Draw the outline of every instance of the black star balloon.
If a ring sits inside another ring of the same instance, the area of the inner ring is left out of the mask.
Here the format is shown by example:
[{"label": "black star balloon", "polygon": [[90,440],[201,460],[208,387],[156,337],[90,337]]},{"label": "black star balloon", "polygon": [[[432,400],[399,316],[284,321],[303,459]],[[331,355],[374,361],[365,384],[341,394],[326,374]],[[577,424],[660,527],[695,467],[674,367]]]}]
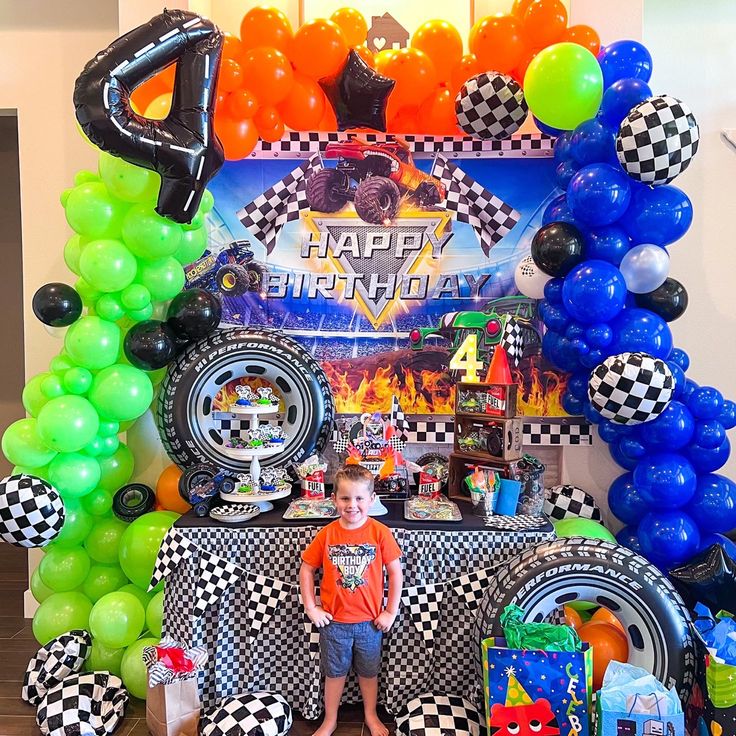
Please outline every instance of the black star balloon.
[{"label": "black star balloon", "polygon": [[691,609],[698,602],[702,602],[714,613],[722,609],[730,611],[736,610],[736,564],[720,544],[714,544],[684,565],[670,571],[670,577],[678,591]]},{"label": "black star balloon", "polygon": [[340,131],[352,128],[371,128],[382,132],[386,132],[386,108],[389,96],[395,85],[395,80],[382,76],[365,63],[356,50],[351,50],[344,65],[336,75],[318,80],[334,110]]}]

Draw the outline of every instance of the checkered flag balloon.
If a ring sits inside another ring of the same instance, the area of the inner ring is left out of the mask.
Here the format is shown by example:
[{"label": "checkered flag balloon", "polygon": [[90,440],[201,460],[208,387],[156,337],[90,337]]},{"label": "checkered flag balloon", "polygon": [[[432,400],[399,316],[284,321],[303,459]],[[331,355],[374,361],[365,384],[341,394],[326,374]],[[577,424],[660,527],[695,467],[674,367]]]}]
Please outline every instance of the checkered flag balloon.
[{"label": "checkered flag balloon", "polygon": [[166,579],[174,570],[196,550],[196,546],[172,526],[168,531],[161,543],[148,589],[149,592],[162,580]]},{"label": "checkered flag balloon", "polygon": [[422,586],[416,586],[404,590],[401,600],[408,610],[413,622],[429,647],[433,647],[434,633],[440,618],[439,609],[444,593],[444,584],[430,584]]},{"label": "checkered flag balloon", "polygon": [[492,247],[511,231],[520,219],[520,213],[484,187],[450,161],[438,154],[433,165],[432,174],[441,180],[447,191],[446,208],[456,213],[456,220],[472,225],[484,253],[487,257]]},{"label": "checkered flag balloon", "polygon": [[227,697],[216,707],[205,712],[200,724],[200,736],[284,736],[289,733],[293,719],[291,707],[281,695],[267,692],[256,692]]},{"label": "checkered flag balloon", "polygon": [[667,184],[687,168],[699,147],[699,129],[694,116],[688,106],[676,98],[664,95],[650,98],[633,107],[621,123],[616,140],[616,149],[619,162],[631,177],[646,184],[655,186]]},{"label": "checkered flag balloon", "polygon": [[195,588],[195,604],[193,612],[194,619],[202,616],[207,608],[218,600],[226,590],[238,580],[244,573],[243,569],[211,553],[201,550],[199,569],[200,575]]},{"label": "checkered flag balloon", "polygon": [[237,212],[237,216],[245,227],[265,246],[269,255],[275,247],[277,237],[282,227],[288,222],[299,219],[301,210],[308,208],[306,193],[306,181],[309,176],[323,168],[318,152]]},{"label": "checkered flag balloon", "polygon": [[523,330],[519,321],[512,317],[509,317],[506,322],[500,343],[501,347],[505,349],[509,362],[518,368],[520,362],[523,356],[524,348],[524,339]]},{"label": "checkered flag balloon", "polygon": [[43,547],[54,539],[60,532],[64,523],[65,511],[63,502],[58,492],[47,482],[34,476],[23,474],[15,474],[0,480],[0,539],[16,546],[28,548]]},{"label": "checkered flag balloon", "polygon": [[398,714],[396,720],[396,733],[402,736],[455,736],[481,736],[481,715],[473,705],[462,697],[451,695],[438,695],[427,693],[410,700]]},{"label": "checkered flag balloon", "polygon": [[454,592],[463,599],[467,607],[471,610],[475,610],[479,604],[487,588],[491,570],[482,570],[484,569],[462,576],[454,581],[452,585]]},{"label": "checkered flag balloon", "polygon": [[468,79],[463,85],[455,100],[455,109],[458,126],[468,135],[482,139],[507,139],[520,128],[528,114],[528,107],[521,87],[511,76],[495,72],[484,72]]},{"label": "checkered flag balloon", "polygon": [[252,635],[259,632],[269,621],[285,598],[292,586],[279,580],[249,572],[246,578],[246,587],[248,591],[247,612]]},{"label": "checkered flag balloon", "polygon": [[550,519],[561,520],[568,518],[583,518],[598,521],[602,519],[600,508],[592,495],[580,488],[573,485],[560,485],[545,489],[545,499],[543,507],[543,511]]}]

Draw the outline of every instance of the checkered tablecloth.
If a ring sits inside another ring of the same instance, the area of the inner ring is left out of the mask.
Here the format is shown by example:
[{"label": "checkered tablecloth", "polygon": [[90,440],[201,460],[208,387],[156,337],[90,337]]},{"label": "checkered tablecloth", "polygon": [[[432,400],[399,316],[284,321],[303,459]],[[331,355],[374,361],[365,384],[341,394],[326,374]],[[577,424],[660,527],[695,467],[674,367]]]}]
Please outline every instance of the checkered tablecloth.
[{"label": "checkered tablecloth", "polygon": [[[248,527],[242,528],[176,526],[192,552],[179,562],[166,580],[164,634],[207,649],[210,658],[200,677],[203,707],[213,706],[220,698],[247,691],[277,692],[308,719],[317,718],[322,711],[322,684],[316,634],[299,603],[298,580],[301,552],[316,535],[319,526]],[[384,639],[382,670],[379,679],[379,698],[390,712],[397,712],[408,700],[426,692],[449,692],[476,701],[479,693],[474,672],[472,627],[477,607],[491,569],[506,562],[528,547],[554,537],[550,524],[530,523],[528,528],[443,531],[428,529],[391,529],[403,552],[404,594],[417,586],[444,585],[436,605],[433,639],[423,635],[404,604],[391,631]],[[201,604],[195,591],[201,574],[202,558],[212,554],[246,570],[199,618],[193,615]],[[250,626],[248,604],[253,592],[253,575],[281,581],[279,602],[269,619],[257,630]],[[351,673],[344,697],[345,702],[360,702],[356,678]]]}]

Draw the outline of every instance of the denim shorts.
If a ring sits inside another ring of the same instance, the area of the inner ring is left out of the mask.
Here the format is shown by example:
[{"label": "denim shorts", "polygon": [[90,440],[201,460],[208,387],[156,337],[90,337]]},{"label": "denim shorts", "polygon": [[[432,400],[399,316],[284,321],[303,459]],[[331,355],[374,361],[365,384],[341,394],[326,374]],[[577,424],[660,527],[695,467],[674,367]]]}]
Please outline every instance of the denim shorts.
[{"label": "denim shorts", "polygon": [[382,634],[371,621],[356,623],[342,623],[333,621],[320,630],[320,649],[322,669],[326,677],[342,677],[348,675],[351,665],[358,676],[368,678],[377,677],[380,667]]}]

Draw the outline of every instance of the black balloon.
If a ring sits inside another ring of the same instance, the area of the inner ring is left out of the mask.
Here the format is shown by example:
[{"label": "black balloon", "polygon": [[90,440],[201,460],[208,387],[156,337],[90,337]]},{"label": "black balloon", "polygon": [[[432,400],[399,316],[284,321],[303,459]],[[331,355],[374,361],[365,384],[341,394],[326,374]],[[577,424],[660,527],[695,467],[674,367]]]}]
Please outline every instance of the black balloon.
[{"label": "black balloon", "polygon": [[714,544],[706,550],[690,560],[687,564],[670,571],[670,576],[675,586],[691,610],[697,602],[701,602],[711,609],[714,613],[722,609],[732,612],[736,610],[736,563],[727,553],[722,545]]},{"label": "black balloon", "polygon": [[[223,149],[214,132],[213,113],[216,97],[215,90],[220,63],[223,35],[212,22],[188,11],[168,10],[116,40],[88,63],[76,81],[73,100],[77,119],[88,138],[98,147],[131,163],[158,172],[162,178],[156,211],[180,223],[190,223],[196,214],[207,182],[217,173],[224,161]],[[130,93],[138,85],[173,62],[177,64],[171,111],[165,120],[149,120],[135,113],[130,106]]]},{"label": "black balloon", "polygon": [[70,325],[78,319],[82,311],[82,300],[76,290],[67,284],[55,282],[43,286],[33,295],[32,308],[35,315],[42,323],[54,327],[64,327]]},{"label": "black balloon", "polygon": [[673,321],[680,317],[686,311],[689,299],[685,287],[676,279],[668,277],[662,285],[653,291],[647,293],[634,295],[637,306],[647,309],[658,315],[667,322]]},{"label": "black balloon", "polygon": [[583,259],[584,238],[581,232],[572,224],[565,222],[552,222],[540,228],[534,236],[531,246],[531,256],[537,266],[545,273],[554,277],[563,277]]},{"label": "black balloon", "polygon": [[318,80],[335,112],[339,131],[343,131],[350,128],[361,128],[365,127],[384,132],[386,131],[386,109],[389,96],[395,85],[395,80],[382,76],[368,65],[355,50],[351,50],[344,65],[336,75]]},{"label": "black balloon", "polygon": [[203,289],[190,289],[180,293],[171,301],[167,314],[167,324],[180,342],[197,340],[203,338],[217,328],[221,317],[222,309],[221,304],[218,299],[209,292]]},{"label": "black balloon", "polygon": [[125,354],[132,365],[143,370],[150,371],[157,370],[166,366],[176,357],[177,351],[176,336],[166,323],[156,320],[150,320],[134,324],[125,336],[124,345]]}]

